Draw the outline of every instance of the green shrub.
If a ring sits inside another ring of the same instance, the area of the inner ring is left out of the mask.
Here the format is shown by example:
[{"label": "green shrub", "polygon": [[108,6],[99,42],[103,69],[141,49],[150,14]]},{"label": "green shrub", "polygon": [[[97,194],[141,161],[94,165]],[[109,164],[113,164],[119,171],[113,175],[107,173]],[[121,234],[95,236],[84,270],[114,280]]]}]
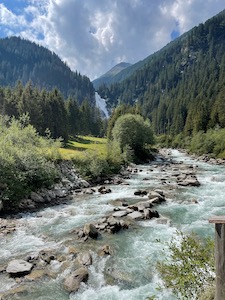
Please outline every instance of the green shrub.
[{"label": "green shrub", "polygon": [[1,197],[4,201],[13,202],[18,201],[23,197],[28,195],[32,191],[44,186],[48,186],[52,184],[59,174],[53,162],[53,160],[57,158],[57,150],[60,145],[60,141],[54,141],[46,137],[40,137],[32,125],[27,125],[24,121],[24,116],[21,120],[11,119],[4,117],[0,117],[0,171]]},{"label": "green shrub", "polygon": [[201,295],[202,291],[212,286],[215,278],[214,269],[214,246],[211,240],[202,241],[193,234],[189,235],[185,235],[180,232],[178,236],[180,240],[174,239],[168,244],[169,248],[170,254],[165,261],[160,262],[157,264],[157,268],[163,280],[163,286],[172,290],[172,291],[178,298],[191,300],[197,299]]},{"label": "green shrub", "polygon": [[99,156],[96,152],[86,151],[84,157],[77,157],[73,159],[73,161],[80,174],[87,180],[94,179],[101,177],[109,173],[109,165],[106,159],[102,157]]}]

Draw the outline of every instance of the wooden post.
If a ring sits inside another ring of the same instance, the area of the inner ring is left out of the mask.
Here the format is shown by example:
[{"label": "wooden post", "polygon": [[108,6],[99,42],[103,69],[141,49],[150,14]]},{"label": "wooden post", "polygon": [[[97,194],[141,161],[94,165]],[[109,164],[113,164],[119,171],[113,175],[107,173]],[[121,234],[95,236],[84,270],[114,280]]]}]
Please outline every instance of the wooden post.
[{"label": "wooden post", "polygon": [[225,216],[215,216],[209,219],[209,223],[214,223],[215,225],[215,257],[216,277],[216,292],[215,299],[218,300],[224,300],[225,298]]}]

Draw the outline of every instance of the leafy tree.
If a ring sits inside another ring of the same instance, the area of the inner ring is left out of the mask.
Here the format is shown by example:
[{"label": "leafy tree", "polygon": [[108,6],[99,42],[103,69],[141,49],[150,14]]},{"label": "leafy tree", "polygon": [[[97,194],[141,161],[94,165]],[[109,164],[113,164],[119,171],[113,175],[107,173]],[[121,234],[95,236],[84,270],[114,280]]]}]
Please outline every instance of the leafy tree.
[{"label": "leafy tree", "polygon": [[214,246],[212,240],[201,241],[195,234],[186,235],[180,232],[178,233],[179,240],[173,239],[169,244],[170,255],[166,260],[158,263],[157,268],[163,280],[163,285],[167,288],[171,289],[176,296],[181,299],[197,299],[205,289],[211,287],[214,283],[215,276],[214,271]]},{"label": "leafy tree", "polygon": [[134,152],[134,156],[137,158],[143,159],[146,153],[146,145],[152,145],[154,142],[153,133],[149,121],[144,119],[142,116],[138,115],[129,114],[125,114],[117,119],[113,128],[112,132],[113,140],[118,143],[122,153],[129,149],[130,152],[131,148]]}]

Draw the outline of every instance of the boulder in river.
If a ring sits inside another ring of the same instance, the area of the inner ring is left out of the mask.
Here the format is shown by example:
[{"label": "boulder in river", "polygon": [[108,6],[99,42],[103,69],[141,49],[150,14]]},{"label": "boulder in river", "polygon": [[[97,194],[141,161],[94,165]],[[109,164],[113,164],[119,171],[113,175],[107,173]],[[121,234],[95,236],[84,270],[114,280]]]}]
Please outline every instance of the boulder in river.
[{"label": "boulder in river", "polygon": [[24,260],[20,259],[17,259],[10,261],[5,271],[13,277],[19,277],[24,276],[30,273],[34,265]]},{"label": "boulder in river", "polygon": [[134,190],[134,195],[139,196],[143,196],[147,195],[148,192],[145,190],[136,190],[135,192]]},{"label": "boulder in river", "polygon": [[142,213],[138,211],[135,211],[133,212],[129,214],[128,213],[128,217],[132,218],[130,219],[138,220],[143,219],[143,214]]},{"label": "boulder in river", "polygon": [[90,253],[89,252],[85,252],[83,253],[79,253],[77,257],[78,263],[82,264],[80,265],[88,266],[92,264],[92,257]]},{"label": "boulder in river", "polygon": [[195,175],[191,174],[183,174],[183,177],[182,175],[177,177],[177,179],[178,185],[183,186],[200,186],[200,183]]},{"label": "boulder in river", "polygon": [[89,237],[93,239],[96,239],[98,236],[98,232],[94,224],[90,223],[92,224],[85,224],[83,230],[84,235]]},{"label": "boulder in river", "polygon": [[87,282],[89,276],[88,271],[86,267],[81,267],[66,277],[63,283],[63,286],[66,291],[70,292],[74,292],[78,290],[81,282]]},{"label": "boulder in river", "polygon": [[99,248],[98,254],[101,256],[107,255],[111,255],[111,249],[109,245],[107,244],[105,245],[103,245],[103,246]]}]

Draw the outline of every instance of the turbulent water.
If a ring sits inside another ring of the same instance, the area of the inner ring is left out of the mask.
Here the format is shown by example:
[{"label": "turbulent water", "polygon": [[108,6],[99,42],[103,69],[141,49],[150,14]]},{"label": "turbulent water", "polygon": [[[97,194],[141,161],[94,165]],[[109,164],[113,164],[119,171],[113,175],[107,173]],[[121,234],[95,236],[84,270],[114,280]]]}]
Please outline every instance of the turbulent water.
[{"label": "turbulent water", "polygon": [[[139,221],[135,227],[113,235],[106,235],[102,238],[87,245],[92,249],[93,263],[89,268],[89,279],[87,283],[82,285],[79,292],[70,295],[63,290],[61,286],[62,274],[51,280],[42,280],[32,284],[29,291],[13,296],[9,299],[64,300],[68,299],[75,300],[144,300],[148,297],[155,295],[156,299],[171,300],[177,299],[166,290],[158,290],[160,279],[155,268],[155,263],[167,254],[161,250],[166,249],[166,244],[176,233],[177,229],[187,232],[196,232],[202,236],[214,236],[214,226],[207,221],[212,215],[225,214],[225,203],[224,199],[225,183],[225,167],[211,165],[194,161],[174,149],[171,154],[171,158],[176,161],[182,161],[186,165],[195,165],[197,177],[201,183],[201,187],[177,187],[172,175],[179,170],[180,164],[171,167],[150,165],[138,166],[143,170],[127,180],[130,186],[111,186],[112,193],[105,195],[85,195],[77,196],[68,204],[45,209],[37,213],[21,215],[18,219],[18,228],[14,234],[0,238],[1,245],[0,250],[1,263],[7,262],[16,257],[24,257],[33,252],[48,248],[58,249],[62,247],[62,252],[69,245],[76,246],[77,241],[73,239],[72,230],[77,227],[82,227],[85,223],[96,220],[112,211],[114,207],[111,203],[113,199],[133,197],[134,191],[138,188],[154,189],[159,188],[165,190],[167,202],[156,207],[162,218],[153,220]],[[99,257],[96,253],[96,248],[107,243],[111,245],[113,256]],[[0,293],[14,285],[14,279],[0,279]],[[60,266],[52,264],[52,268],[56,269]],[[167,184],[162,185],[162,177]]]}]

